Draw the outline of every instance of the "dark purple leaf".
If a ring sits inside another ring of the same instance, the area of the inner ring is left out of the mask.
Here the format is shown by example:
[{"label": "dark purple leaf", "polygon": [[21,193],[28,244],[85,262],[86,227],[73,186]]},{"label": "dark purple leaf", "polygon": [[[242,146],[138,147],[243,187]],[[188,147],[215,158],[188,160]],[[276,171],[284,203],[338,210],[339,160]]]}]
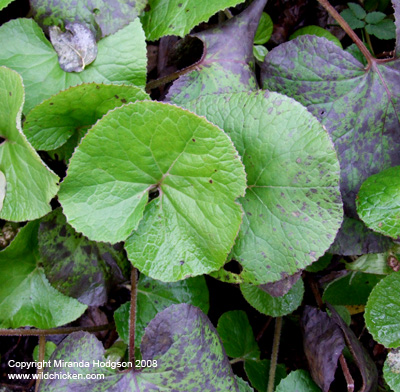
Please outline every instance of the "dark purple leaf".
[{"label": "dark purple leaf", "polygon": [[287,276],[282,279],[278,281],[261,285],[258,287],[260,288],[269,294],[274,297],[281,297],[289,292],[289,291],[298,280],[300,279],[302,271],[299,271],[293,275]]}]

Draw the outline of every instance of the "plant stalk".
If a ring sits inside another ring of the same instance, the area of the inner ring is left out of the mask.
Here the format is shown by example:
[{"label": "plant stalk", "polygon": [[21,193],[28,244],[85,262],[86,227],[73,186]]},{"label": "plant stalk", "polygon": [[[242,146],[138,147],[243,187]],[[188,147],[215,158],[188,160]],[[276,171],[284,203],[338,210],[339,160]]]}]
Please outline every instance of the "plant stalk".
[{"label": "plant stalk", "polygon": [[273,347],[272,351],[271,360],[268,383],[267,392],[273,392],[274,390],[275,377],[277,364],[280,340],[282,328],[282,317],[277,317],[275,322],[275,326],[273,343]]},{"label": "plant stalk", "polygon": [[[38,362],[39,362],[43,363],[45,359],[45,354],[46,336],[44,335],[40,335],[39,338],[39,351]],[[35,388],[35,392],[38,392],[40,383],[41,382],[40,375],[44,371],[43,367],[37,369],[37,373],[39,376],[39,377],[36,382]]]},{"label": "plant stalk", "polygon": [[112,323],[102,325],[86,327],[67,327],[63,328],[41,329],[0,329],[0,336],[31,336],[62,335],[80,331],[96,332],[113,329],[116,325],[113,323]]},{"label": "plant stalk", "polygon": [[129,360],[134,366],[135,360],[135,338],[136,316],[137,294],[137,270],[133,266],[131,273],[131,292],[130,313],[129,336]]},{"label": "plant stalk", "polygon": [[343,29],[350,37],[364,55],[368,62],[368,68],[370,68],[375,61],[375,59],[369,51],[361,40],[344,19],[329,2],[328,0],[317,0],[326,10],[339,24]]}]

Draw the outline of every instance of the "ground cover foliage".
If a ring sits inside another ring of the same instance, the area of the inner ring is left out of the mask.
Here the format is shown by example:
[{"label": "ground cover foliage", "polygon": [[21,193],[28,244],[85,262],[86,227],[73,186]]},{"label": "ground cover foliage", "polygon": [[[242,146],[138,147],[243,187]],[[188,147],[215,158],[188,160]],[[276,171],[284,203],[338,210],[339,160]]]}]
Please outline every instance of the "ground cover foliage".
[{"label": "ground cover foliage", "polygon": [[[162,0],[118,1],[0,0],[0,269],[0,391],[185,391],[285,392],[300,391],[400,391],[400,180],[400,59],[400,1],[369,0],[358,3],[263,0]],[[10,380],[9,374],[30,374],[35,371],[10,366],[10,361],[51,361],[43,370],[44,380]],[[50,379],[56,373],[82,375],[81,379]],[[54,365],[61,360],[74,363],[71,367]],[[85,379],[88,374],[102,375],[103,379]]]}]

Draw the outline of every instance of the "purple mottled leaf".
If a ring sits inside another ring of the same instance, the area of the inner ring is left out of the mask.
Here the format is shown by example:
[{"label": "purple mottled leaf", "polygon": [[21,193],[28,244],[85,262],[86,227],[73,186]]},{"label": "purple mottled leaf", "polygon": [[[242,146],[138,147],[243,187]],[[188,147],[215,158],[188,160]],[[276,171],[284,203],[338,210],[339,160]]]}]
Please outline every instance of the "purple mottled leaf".
[{"label": "purple mottled leaf", "polygon": [[[335,145],[341,168],[341,191],[346,215],[352,218],[356,218],[355,198],[362,183],[370,176],[392,166],[400,165],[400,126],[399,122],[400,104],[400,60],[396,59],[384,62],[376,60],[367,68],[351,55],[324,38],[309,36],[303,36],[277,47],[268,54],[263,65],[262,76],[264,87],[290,96],[308,107],[309,111],[315,115],[327,129]],[[361,246],[368,248],[368,243]]]},{"label": "purple mottled leaf", "polygon": [[204,53],[195,70],[180,77],[172,86],[168,94],[167,99],[177,104],[193,100],[201,96],[209,94],[256,90],[257,83],[253,67],[254,62],[253,53],[253,42],[260,18],[267,0],[255,0],[247,9],[237,16],[227,21],[220,26],[209,30],[191,35],[191,37],[196,37],[204,43]]},{"label": "purple mottled leaf", "polygon": [[266,292],[274,297],[281,297],[289,292],[289,291],[298,280],[300,279],[302,271],[299,271],[293,275],[287,276],[280,280],[275,282],[259,285],[259,288]]},{"label": "purple mottled leaf", "polygon": [[335,374],[337,367],[339,358],[345,346],[345,341],[342,332],[336,323],[324,312],[312,307],[306,305],[302,318],[303,340],[304,350],[308,361],[311,374],[315,382],[319,385],[323,392],[328,392],[330,385],[334,379]]},{"label": "purple mottled leaf", "polygon": [[373,392],[377,390],[378,382],[378,374],[376,366],[366,350],[357,338],[352,330],[346,324],[332,305],[328,304],[327,305],[332,314],[332,318],[341,329],[344,335],[348,347],[359,369],[362,378],[363,384],[359,392]]}]

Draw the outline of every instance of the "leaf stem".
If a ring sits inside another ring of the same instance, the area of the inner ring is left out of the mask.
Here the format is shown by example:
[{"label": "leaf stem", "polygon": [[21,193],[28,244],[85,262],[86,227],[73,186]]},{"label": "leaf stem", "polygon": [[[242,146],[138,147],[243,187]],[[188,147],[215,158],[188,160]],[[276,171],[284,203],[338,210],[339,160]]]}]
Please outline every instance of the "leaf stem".
[{"label": "leaf stem", "polygon": [[67,327],[63,328],[41,329],[0,329],[0,336],[31,336],[62,335],[80,331],[96,332],[113,329],[116,325],[113,323],[112,323],[102,325],[86,327]]},{"label": "leaf stem", "polygon": [[339,358],[339,360],[345,379],[347,384],[347,388],[348,392],[354,392],[354,380],[351,375],[345,359],[342,353]]},{"label": "leaf stem", "polygon": [[273,392],[274,390],[275,377],[277,364],[280,340],[282,328],[282,317],[277,317],[275,322],[275,326],[273,343],[273,347],[272,351],[271,360],[268,383],[267,392]]},{"label": "leaf stem", "polygon": [[[46,336],[44,335],[40,335],[39,338],[39,351],[38,362],[39,362],[43,363],[45,359],[45,354]],[[35,388],[35,392],[38,392],[41,379],[40,376],[41,373],[43,373],[43,367],[38,367],[37,372],[37,373],[39,376],[39,377],[36,382]]]},{"label": "leaf stem", "polygon": [[131,276],[131,295],[130,312],[129,335],[129,360],[134,366],[135,360],[135,339],[136,317],[137,293],[137,272],[136,268],[132,267]]},{"label": "leaf stem", "polygon": [[364,55],[368,62],[368,68],[370,68],[375,61],[375,59],[369,51],[361,40],[344,19],[329,2],[328,0],[317,0],[326,10],[339,24],[343,29],[350,37]]}]

